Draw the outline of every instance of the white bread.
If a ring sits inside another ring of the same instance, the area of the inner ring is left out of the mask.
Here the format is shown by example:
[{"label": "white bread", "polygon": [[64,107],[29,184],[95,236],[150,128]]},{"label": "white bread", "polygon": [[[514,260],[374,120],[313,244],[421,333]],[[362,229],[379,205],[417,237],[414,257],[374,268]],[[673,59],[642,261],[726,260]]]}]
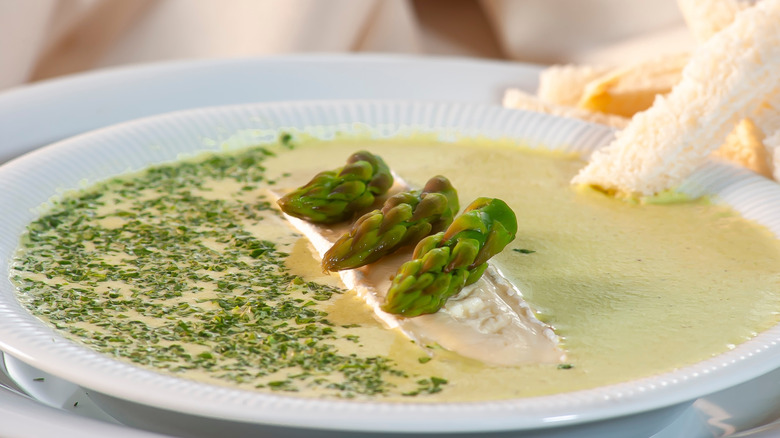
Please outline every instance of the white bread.
[{"label": "white bread", "polygon": [[725,141],[728,134],[739,121],[758,109],[766,96],[780,92],[780,0],[763,0],[755,6],[741,11],[732,24],[715,35],[695,50],[689,63],[683,71],[682,79],[667,96],[658,96],[651,108],[635,115],[626,128],[619,132],[612,143],[592,155],[590,163],[573,179],[572,183],[591,185],[626,196],[650,196],[676,186],[703,162],[710,153]]},{"label": "white bread", "polygon": [[581,99],[586,86],[592,81],[615,69],[613,67],[603,66],[577,65],[553,65],[542,71],[539,76],[539,85],[537,91],[537,97],[547,103],[575,107]]},{"label": "white bread", "polygon": [[625,117],[632,117],[635,113],[645,110],[651,106],[656,95],[668,93],[680,80],[683,69],[690,59],[690,53],[676,53],[651,58],[642,62],[615,69],[592,80],[588,83],[577,106],[591,111],[619,115]]},{"label": "white bread", "polygon": [[766,97],[766,99],[758,109],[758,110],[751,114],[751,118],[766,137],[780,128],[780,95],[775,94]]},{"label": "white bread", "polygon": [[764,144],[766,148],[772,156],[773,176],[775,180],[780,181],[780,129],[771,134],[766,137],[764,141]]},{"label": "white bread", "polygon": [[701,43],[707,40],[715,34],[733,22],[737,14],[741,11],[753,5],[756,0],[678,0],[678,6],[689,29],[696,40]]},{"label": "white bread", "polygon": [[777,179],[775,175],[780,175],[775,162],[776,155],[775,150],[778,145],[774,143],[770,136],[780,128],[780,110],[775,106],[780,104],[780,95],[768,95],[766,99],[750,117],[739,122],[735,128],[729,135],[724,145],[715,151],[712,155],[726,159],[749,169],[764,176]]},{"label": "white bread", "polygon": [[772,170],[772,176],[775,180],[780,181],[780,148],[780,118],[780,94],[767,96],[767,99],[761,106],[751,117],[754,120],[758,130],[763,134],[763,144],[766,150],[771,157],[770,161]]},{"label": "white bread", "polygon": [[764,134],[751,119],[746,118],[741,120],[734,129],[727,137],[726,142],[719,148],[713,152],[713,156],[722,158],[749,169],[768,178],[772,178],[772,159],[764,143]]},{"label": "white bread", "polygon": [[594,112],[574,107],[545,102],[537,97],[517,89],[509,89],[505,91],[502,105],[507,108],[518,109],[545,113],[563,117],[567,117],[580,119],[591,122],[611,126],[620,129],[626,126],[629,120],[625,118],[618,116]]}]

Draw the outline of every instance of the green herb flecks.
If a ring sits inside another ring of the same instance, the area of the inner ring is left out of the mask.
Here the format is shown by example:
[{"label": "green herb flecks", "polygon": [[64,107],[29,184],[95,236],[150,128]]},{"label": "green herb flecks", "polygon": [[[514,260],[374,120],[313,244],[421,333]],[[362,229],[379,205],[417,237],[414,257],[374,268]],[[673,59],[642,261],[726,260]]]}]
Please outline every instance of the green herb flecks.
[{"label": "green herb flecks", "polygon": [[417,381],[418,387],[417,389],[409,392],[404,393],[401,395],[408,396],[416,396],[422,394],[432,394],[440,392],[443,390],[443,386],[449,382],[446,379],[438,377],[432,376],[427,379],[421,379]]},{"label": "green herb flecks", "polygon": [[[278,220],[278,213],[258,194],[265,183],[263,160],[274,152],[260,147],[233,154],[211,155],[199,160],[158,166],[133,176],[113,179],[86,191],[65,197],[29,227],[11,274],[23,304],[34,314],[96,350],[143,365],[185,374],[190,371],[206,372],[211,378],[278,391],[297,391],[305,387],[316,388],[323,394],[344,397],[397,393],[420,385],[397,369],[390,358],[341,353],[333,344],[340,339],[359,342],[351,327],[334,326],[321,306],[342,290],[308,281],[289,273],[283,262],[286,254],[273,242],[256,237],[251,230],[265,221]],[[218,181],[232,188],[228,193],[215,193]]]}]

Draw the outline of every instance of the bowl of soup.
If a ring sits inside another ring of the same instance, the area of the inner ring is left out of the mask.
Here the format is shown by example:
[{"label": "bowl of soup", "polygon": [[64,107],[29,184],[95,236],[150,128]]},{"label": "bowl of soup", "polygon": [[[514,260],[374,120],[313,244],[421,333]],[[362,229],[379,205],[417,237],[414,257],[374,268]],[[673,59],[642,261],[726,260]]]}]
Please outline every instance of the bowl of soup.
[{"label": "bowl of soup", "polygon": [[[82,387],[110,413],[122,421],[162,431],[206,436],[221,431],[311,435],[440,433],[561,434],[573,431],[620,436],[652,434],[694,399],[761,376],[777,367],[780,330],[780,185],[725,163],[709,161],[671,195],[629,202],[569,183],[592,151],[610,142],[611,129],[579,121],[485,105],[359,101],[278,103],[197,109],[134,121],[75,137],[31,153],[0,167],[3,278],[0,284],[0,348],[18,361]],[[379,320],[370,306],[334,274],[324,273],[310,242],[280,215],[271,193],[304,185],[316,172],[337,168],[356,150],[371,150],[412,187],[421,187],[432,175],[445,175],[457,190],[463,207],[478,196],[503,199],[519,220],[516,238],[491,261],[516,288],[534,318],[554,332],[556,356],[532,351],[515,363],[494,363],[489,348],[476,354],[413,340]]]}]

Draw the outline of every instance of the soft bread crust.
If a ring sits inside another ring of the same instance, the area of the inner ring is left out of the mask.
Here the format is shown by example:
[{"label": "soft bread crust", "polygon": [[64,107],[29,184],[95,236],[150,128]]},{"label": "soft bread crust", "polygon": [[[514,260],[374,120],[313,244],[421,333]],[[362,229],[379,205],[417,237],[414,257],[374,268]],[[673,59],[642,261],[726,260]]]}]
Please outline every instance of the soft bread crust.
[{"label": "soft bread crust", "polygon": [[629,120],[623,117],[584,110],[579,108],[551,103],[544,101],[533,95],[524,92],[518,89],[508,89],[504,94],[502,105],[508,108],[539,112],[564,117],[575,118],[587,121],[606,125],[621,129],[627,125]]},{"label": "soft bread crust", "polygon": [[768,136],[780,128],[780,94],[776,94],[767,96],[765,101],[761,105],[758,110],[751,114],[751,120],[753,120],[757,128],[766,136]]},{"label": "soft bread crust", "polygon": [[773,175],[774,179],[780,181],[780,128],[774,132],[766,137],[764,141],[765,146],[772,156],[773,171]]},{"label": "soft bread crust", "polygon": [[539,80],[539,85],[537,91],[537,97],[544,102],[559,105],[575,107],[581,99],[586,86],[592,81],[610,72],[614,68],[605,66],[577,65],[554,65],[547,68],[540,73]]},{"label": "soft bread crust", "polygon": [[767,99],[755,113],[751,117],[757,128],[763,135],[763,145],[769,156],[772,170],[772,177],[776,180],[780,182],[780,94],[776,94],[767,97]]},{"label": "soft bread crust", "polygon": [[713,152],[713,156],[719,157],[740,165],[768,178],[772,178],[772,160],[764,144],[764,134],[755,124],[751,119],[742,119],[728,136],[725,143],[719,148]]},{"label": "soft bread crust", "polygon": [[780,0],[763,0],[754,7],[742,11],[732,24],[711,38],[694,52],[690,62],[683,70],[682,79],[667,96],[658,96],[652,106],[646,111],[636,114],[624,130],[620,131],[612,143],[593,154],[590,163],[573,179],[572,183],[590,185],[627,196],[650,196],[676,186],[703,162],[710,153],[725,141],[728,134],[738,122],[760,107],[767,95],[773,95],[780,91]]},{"label": "soft bread crust", "polygon": [[682,14],[687,26],[696,40],[701,43],[707,40],[718,32],[732,23],[739,12],[753,5],[756,0],[678,0],[678,7]]},{"label": "soft bread crust", "polygon": [[621,68],[615,69],[594,79],[587,84],[578,105],[581,109],[629,117],[650,107],[654,101],[656,95],[669,93],[674,86],[680,81],[683,69],[690,59],[690,53],[681,53],[660,56],[638,63]]}]

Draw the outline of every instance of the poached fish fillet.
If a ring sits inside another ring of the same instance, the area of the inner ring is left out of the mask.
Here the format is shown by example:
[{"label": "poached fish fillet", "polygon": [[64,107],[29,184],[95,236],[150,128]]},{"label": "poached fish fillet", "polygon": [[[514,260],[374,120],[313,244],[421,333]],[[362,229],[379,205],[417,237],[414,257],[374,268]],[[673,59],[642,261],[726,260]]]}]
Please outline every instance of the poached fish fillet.
[{"label": "poached fish fillet", "polygon": [[[537,319],[517,288],[506,279],[495,265],[491,264],[479,280],[448,300],[444,307],[436,313],[409,318],[387,313],[381,309],[387,291],[398,268],[412,257],[413,246],[410,245],[372,264],[356,269],[338,271],[339,276],[346,287],[355,291],[388,329],[398,329],[406,336],[423,347],[436,345],[460,355],[494,365],[513,365],[525,363],[558,363],[565,360],[565,354],[558,346],[558,339],[551,327]],[[321,258],[338,238],[348,230],[349,225],[318,225],[284,214],[285,219],[307,238]],[[411,188],[396,175],[394,186],[390,190],[388,196]],[[281,197],[281,193],[271,192],[273,198]]]}]

